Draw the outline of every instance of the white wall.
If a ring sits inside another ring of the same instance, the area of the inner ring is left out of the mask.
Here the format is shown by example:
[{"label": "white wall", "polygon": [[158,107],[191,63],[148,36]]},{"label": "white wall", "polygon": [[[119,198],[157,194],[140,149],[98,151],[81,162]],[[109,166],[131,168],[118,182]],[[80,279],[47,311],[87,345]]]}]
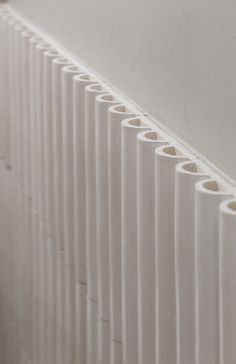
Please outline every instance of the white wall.
[{"label": "white wall", "polygon": [[81,0],[11,0],[10,3],[16,7],[26,16],[80,57],[137,103],[156,117],[163,119],[174,131],[217,166],[236,180],[236,25],[235,18],[236,4],[234,0]]}]

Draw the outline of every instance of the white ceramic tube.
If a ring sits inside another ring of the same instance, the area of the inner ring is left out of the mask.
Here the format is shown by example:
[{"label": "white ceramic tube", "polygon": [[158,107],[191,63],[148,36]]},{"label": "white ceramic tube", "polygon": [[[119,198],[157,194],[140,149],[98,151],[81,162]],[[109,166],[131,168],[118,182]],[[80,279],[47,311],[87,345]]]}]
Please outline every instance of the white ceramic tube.
[{"label": "white ceramic tube", "polygon": [[22,70],[21,47],[22,43],[21,34],[25,28],[18,24],[15,28],[15,61],[16,79],[15,77],[16,85],[16,101],[15,99],[16,107],[16,121],[15,119],[16,127],[16,167],[16,177],[20,186],[23,187],[23,142],[22,144],[23,138],[23,121],[22,117],[23,113],[23,109],[22,76]]},{"label": "white ceramic tube", "polygon": [[[84,137],[85,145],[84,143],[85,166],[85,182],[86,206],[85,210],[86,214],[86,219],[85,223],[86,227],[86,251],[87,273],[87,296],[93,301],[97,302],[97,262],[96,239],[97,230],[96,225],[96,168],[95,159],[96,155],[95,148],[95,102],[96,96],[100,93],[92,92],[86,88],[84,102],[85,107],[84,126]],[[88,356],[88,359],[92,364],[96,358],[90,360]],[[82,140],[78,144],[82,145]]]},{"label": "white ceramic tube", "polygon": [[[4,96],[4,92],[3,81],[2,81],[0,85],[0,96],[2,101],[0,105],[0,115],[1,119],[0,126],[0,155],[1,159],[3,157],[2,146],[3,140],[2,123],[4,106],[3,104]],[[4,51],[6,39],[4,32],[4,23],[5,13],[4,13],[1,8],[0,17],[0,48],[1,54],[4,54],[5,50]],[[0,62],[0,71],[1,79],[3,80],[4,74],[4,57],[1,57]]]},{"label": "white ceramic tube", "polygon": [[[75,249],[76,281],[87,285],[86,270],[86,260],[87,262],[86,253],[86,192],[87,188],[86,184],[85,167],[85,118],[88,118],[93,106],[93,99],[100,91],[101,85],[94,85],[95,89],[98,86],[98,90],[90,92],[90,87],[88,91],[87,91],[86,87],[95,82],[89,75],[84,74],[74,78],[74,87],[73,91],[74,103],[74,165],[75,176],[74,174],[75,182],[74,186],[75,202],[75,240],[76,244]],[[84,103],[86,98],[86,104]]]},{"label": "white ceramic tube", "polygon": [[5,72],[7,72],[7,76],[3,73],[1,77],[3,83],[4,77],[8,77],[7,84],[8,82],[8,86],[4,88],[3,92],[7,93],[8,92],[7,96],[8,102],[8,122],[6,126],[6,138],[5,165],[9,168],[13,166],[13,150],[12,152],[13,145],[12,134],[12,130],[15,114],[15,108],[10,106],[10,104],[15,105],[15,90],[16,86],[15,81],[15,44],[14,40],[15,34],[15,26],[18,22],[14,19],[8,22],[7,33],[4,37],[8,36],[6,40],[8,45],[6,50],[6,48],[2,50],[2,61],[7,62],[8,71],[5,67]]},{"label": "white ceramic tube", "polygon": [[86,356],[87,352],[86,347],[87,343],[86,342],[87,324],[86,320],[87,300],[87,286],[84,284],[77,282],[76,283],[76,315],[75,319],[76,323],[76,363],[81,364],[87,364]]},{"label": "white ceramic tube", "polygon": [[194,230],[195,186],[196,182],[207,178],[206,167],[202,165],[199,161],[189,161],[177,164],[175,175],[175,208],[174,212],[175,216],[175,265],[176,287],[176,306],[177,362],[179,364],[187,364],[195,362],[195,301],[194,258]]},{"label": "white ceramic tube", "polygon": [[236,301],[236,280],[235,276],[236,256],[236,200],[232,199],[224,202],[220,205],[219,255],[220,299],[220,363],[225,364],[229,364],[234,362],[236,355],[235,337],[236,333],[236,317],[235,313]]},{"label": "white ceramic tube", "polygon": [[147,121],[145,117],[125,119],[122,123],[121,156],[121,184],[122,236],[122,246],[121,269],[122,275],[122,358],[125,363],[138,363],[138,333],[137,317],[138,319],[137,304],[138,299],[137,290],[137,286],[138,282],[137,277],[137,180],[136,176],[137,172],[137,134],[148,129]]},{"label": "white ceramic tube", "polygon": [[98,316],[98,361],[105,364],[110,364],[110,298],[109,294],[110,290],[109,271],[109,214],[108,191],[108,109],[110,106],[120,103],[110,93],[104,93],[96,97],[95,110],[95,129],[96,181],[96,218],[97,236],[96,240],[97,250],[97,272]]},{"label": "white ceramic tube", "polygon": [[45,145],[44,140],[44,126],[43,117],[44,109],[43,86],[43,59],[45,51],[51,50],[51,46],[48,44],[43,42],[36,45],[35,59],[36,63],[36,90],[35,88],[36,103],[36,155],[38,170],[38,201],[39,215],[42,223],[45,224],[45,181],[44,152]]},{"label": "white ceramic tube", "polygon": [[[39,170],[38,171],[37,148],[37,123],[36,100],[36,45],[42,42],[42,39],[37,37],[32,37],[29,41],[29,78],[30,110],[29,114],[30,122],[30,154],[31,156],[30,179],[32,202],[32,206],[35,211],[38,211],[38,186],[39,180],[38,176]],[[15,134],[17,132],[15,129]],[[15,122],[16,125],[16,119]]]},{"label": "white ceramic tube", "polygon": [[110,322],[109,322],[98,317],[98,362],[100,363],[109,364],[110,362],[110,355],[111,357],[110,348]]},{"label": "white ceramic tube", "polygon": [[98,355],[97,347],[98,329],[97,305],[97,302],[92,300],[87,296],[87,341],[86,339],[87,355],[86,353],[87,361],[88,363],[95,364],[97,363]]},{"label": "white ceramic tube", "polygon": [[[76,346],[79,342],[76,342],[76,287],[75,272],[74,267],[68,266],[70,265],[65,265],[65,362],[69,364],[75,364]],[[86,316],[85,319],[86,321]]]},{"label": "white ceramic tube", "polygon": [[[97,362],[97,304],[96,300],[97,296],[96,277],[96,234],[95,175],[94,171],[95,167],[94,163],[95,153],[95,97],[102,92],[102,88],[100,84],[96,84],[94,78],[85,74],[74,79],[75,93],[78,99],[75,123],[75,150],[76,192],[76,237],[77,251],[76,258],[78,258],[77,264],[78,280],[83,283],[83,277],[84,273],[87,285],[87,308],[86,312],[87,318],[86,341],[86,358],[91,364]],[[80,270],[84,265],[81,260],[86,259],[86,272]],[[93,84],[92,88],[88,86]],[[80,316],[83,317],[82,311]]]},{"label": "white ceramic tube", "polygon": [[3,62],[3,67],[2,82],[3,86],[2,95],[3,99],[2,108],[2,121],[1,119],[3,136],[2,141],[2,153],[5,159],[5,163],[7,167],[9,162],[10,142],[9,138],[10,134],[9,127],[10,109],[9,98],[10,87],[9,86],[10,76],[9,72],[11,67],[11,50],[14,49],[14,43],[12,49],[10,40],[11,38],[11,27],[13,26],[15,30],[16,23],[8,15],[4,17],[3,27],[2,31],[3,31],[4,46],[3,53],[4,51]]},{"label": "white ceramic tube", "polygon": [[175,189],[175,166],[179,163],[187,160],[187,157],[173,145],[170,145],[158,148],[155,152],[155,215],[156,261],[156,324],[156,360],[164,364],[176,362],[176,308],[175,275],[175,254],[174,231],[174,217]]},{"label": "white ceramic tube", "polygon": [[48,268],[47,287],[47,327],[48,339],[47,343],[48,355],[48,362],[52,363],[56,362],[56,329],[57,331],[56,324],[56,319],[57,293],[56,288],[57,290],[57,250],[55,238],[50,237],[46,236],[46,263]]},{"label": "white ceramic tube", "polygon": [[96,215],[97,223],[97,266],[98,270],[97,274],[98,282],[98,314],[100,318],[108,322],[110,321],[110,299],[109,294],[110,290],[109,273],[109,219],[108,186],[108,108],[119,103],[110,93],[103,94],[96,97],[95,113],[96,157],[96,207],[97,211]]},{"label": "white ceramic tube", "polygon": [[231,197],[222,185],[213,179],[208,179],[197,183],[195,187],[195,271],[196,297],[196,364],[220,364],[219,339],[219,247],[219,204],[223,201]]},{"label": "white ceramic tube", "polygon": [[56,287],[57,285],[56,292],[57,296],[56,315],[56,358],[57,358],[56,363],[61,364],[65,364],[65,271],[64,256],[64,252],[58,249],[57,254],[57,274]]},{"label": "white ceramic tube", "polygon": [[52,111],[53,133],[53,149],[54,171],[54,198],[55,208],[54,206],[55,214],[55,232],[57,245],[59,251],[64,251],[64,238],[63,199],[63,171],[62,166],[63,162],[62,141],[62,92],[61,77],[62,69],[67,65],[68,67],[69,61],[65,58],[61,57],[56,59],[52,61]]},{"label": "white ceramic tube", "polygon": [[[7,63],[7,22],[12,22],[12,24],[15,20],[7,13],[5,13],[2,9],[1,12],[1,30],[0,34],[1,38],[1,54],[5,55],[1,58],[1,80],[2,80],[0,88],[1,90],[1,100],[2,100],[0,109],[1,113],[0,132],[1,130],[0,143],[0,155],[2,159],[4,156],[4,121],[5,115],[6,99],[5,86],[7,79],[6,80],[7,75],[6,71]],[[14,38],[14,32],[12,29],[12,34]]]},{"label": "white ceramic tube", "polygon": [[74,142],[74,137],[73,106],[75,102],[73,92],[73,77],[82,72],[75,64],[71,66],[67,66],[62,69],[62,135],[63,145],[62,149],[63,159],[63,163],[62,167],[63,171],[63,199],[64,219],[65,261],[66,265],[74,266],[74,222],[75,204],[74,187],[75,183],[74,158],[74,152],[73,148]]},{"label": "white ceramic tube", "polygon": [[[32,334],[33,339],[32,348],[32,357],[34,362],[37,362],[39,342],[38,337],[38,326],[39,318],[38,311],[39,295],[38,286],[39,286],[38,282],[39,278],[38,273],[38,266],[39,262],[38,257],[39,257],[38,252],[39,245],[38,240],[38,216],[34,210],[31,211],[32,217],[32,240],[31,238],[32,246],[32,303],[33,301]],[[16,259],[17,261],[17,256]]]},{"label": "white ceramic tube", "polygon": [[110,262],[110,291],[111,335],[111,360],[112,364],[120,363],[122,360],[122,347],[121,342],[122,336],[121,295],[122,297],[121,286],[121,122],[126,118],[135,116],[134,112],[130,111],[126,106],[119,104],[120,105],[111,106],[108,110],[108,180],[109,202],[109,213],[110,217],[109,226]]},{"label": "white ceramic tube", "polygon": [[39,296],[39,303],[38,301],[39,307],[38,311],[39,317],[38,327],[39,351],[39,362],[47,362],[47,342],[48,338],[47,331],[46,310],[46,306],[45,301],[46,303],[47,281],[47,273],[46,269],[47,267],[45,263],[46,254],[45,227],[42,222],[38,222],[39,226],[38,253],[38,274]]},{"label": "white ceramic tube", "polygon": [[52,117],[53,100],[52,73],[52,61],[60,56],[57,51],[52,50],[44,53],[43,64],[43,99],[44,109],[43,107],[44,139],[45,144],[44,153],[44,158],[45,190],[45,202],[46,224],[46,232],[48,236],[55,237],[55,212],[54,189],[54,171],[53,148],[53,121]]},{"label": "white ceramic tube", "polygon": [[43,107],[44,139],[44,155],[45,195],[44,193],[45,201],[45,216],[46,220],[45,231],[47,236],[46,257],[47,270],[48,274],[47,297],[48,310],[47,321],[48,339],[47,343],[48,357],[48,362],[53,363],[56,359],[56,335],[55,318],[56,292],[56,283],[57,251],[55,237],[55,218],[54,183],[54,172],[53,149],[53,128],[52,109],[53,105],[52,84],[52,60],[57,58],[59,55],[57,51],[52,50],[44,53],[43,64],[43,101],[44,109]]},{"label": "white ceramic tube", "polygon": [[84,306],[84,290],[88,295],[87,274],[90,275],[90,291],[91,293],[92,269],[91,261],[87,255],[86,224],[86,197],[88,196],[86,180],[86,169],[85,164],[86,160],[85,151],[85,133],[86,123],[93,123],[93,117],[95,97],[104,91],[102,85],[95,83],[91,76],[85,74],[74,78],[74,125],[75,129],[74,140],[74,146],[75,190],[75,243],[75,253],[76,280],[80,286],[78,286],[78,293],[80,292],[82,296],[77,295],[77,299],[82,301],[78,303],[77,312],[77,340],[80,349],[81,363],[87,357],[89,361],[93,362],[93,357],[96,357],[96,342],[93,343],[94,337],[91,331],[87,331],[86,324],[86,318],[91,323],[92,317],[87,316],[93,312],[86,309],[87,299]]},{"label": "white ceramic tube", "polygon": [[[32,95],[30,93],[30,44],[29,40],[33,35],[32,31],[27,30],[22,33],[22,39],[23,43],[22,47],[23,79],[23,85],[22,89],[23,93],[23,153],[24,157],[23,158],[25,162],[24,165],[24,174],[23,178],[24,182],[23,183],[25,187],[25,194],[26,198],[32,198],[31,189],[31,178],[30,180],[31,172],[31,159],[30,146],[31,148],[30,142],[31,134],[30,136],[31,128],[30,107],[30,103]],[[11,139],[13,143],[13,139],[11,135]]]},{"label": "white ceramic tube", "polygon": [[72,364],[75,359],[75,337],[76,333],[75,320],[75,306],[76,294],[75,290],[74,251],[75,244],[74,235],[75,198],[74,193],[75,178],[74,163],[74,113],[73,115],[74,105],[73,80],[75,75],[82,73],[78,66],[74,65],[70,66],[67,66],[62,69],[62,151],[63,162],[62,166],[63,174],[63,198],[64,220],[64,234],[65,244],[64,248],[65,268],[65,363]]},{"label": "white ceramic tube", "polygon": [[155,363],[155,245],[154,202],[154,151],[156,147],[168,143],[154,130],[140,133],[137,137],[137,227],[137,254],[138,302],[138,361],[143,364],[147,362],[151,364]]},{"label": "white ceramic tube", "polygon": [[[9,76],[9,96],[11,100],[12,104],[16,105],[16,86],[15,86],[17,74],[16,76],[16,69],[15,65],[16,59],[15,33],[14,25],[17,24],[17,20],[11,20],[11,32],[9,42],[10,42],[9,47],[13,48],[12,49],[12,57],[11,61],[9,58],[9,66],[11,69]],[[16,145],[15,140],[16,134],[15,136],[16,120],[16,107],[12,107],[9,111],[9,123],[11,143],[10,150],[11,166],[13,170],[14,176],[15,174],[16,160],[16,150],[15,152]],[[4,76],[2,76],[2,81],[4,78]],[[1,99],[4,100],[4,98]],[[4,56],[3,59],[5,58]]]},{"label": "white ceramic tube", "polygon": [[57,331],[56,335],[57,347],[56,351],[57,363],[64,364],[65,360],[65,287],[64,244],[64,230],[63,187],[63,154],[62,147],[63,143],[62,132],[62,86],[61,82],[62,74],[62,68],[69,64],[69,61],[65,58],[61,57],[53,60],[52,63],[52,111],[53,133],[53,149],[54,171],[54,187],[55,219],[56,250],[57,252],[57,303],[56,307],[57,323]]}]

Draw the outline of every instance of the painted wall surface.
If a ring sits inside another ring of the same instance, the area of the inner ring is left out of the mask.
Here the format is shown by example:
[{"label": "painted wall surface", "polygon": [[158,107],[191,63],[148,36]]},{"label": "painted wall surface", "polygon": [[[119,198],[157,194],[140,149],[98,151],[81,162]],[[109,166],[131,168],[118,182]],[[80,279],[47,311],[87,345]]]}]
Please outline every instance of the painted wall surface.
[{"label": "painted wall surface", "polygon": [[11,0],[10,3],[16,7],[27,17],[85,61],[112,83],[151,114],[167,123],[176,133],[230,176],[236,179],[236,29],[235,17],[236,5],[234,0],[219,1],[211,0],[66,0]]}]

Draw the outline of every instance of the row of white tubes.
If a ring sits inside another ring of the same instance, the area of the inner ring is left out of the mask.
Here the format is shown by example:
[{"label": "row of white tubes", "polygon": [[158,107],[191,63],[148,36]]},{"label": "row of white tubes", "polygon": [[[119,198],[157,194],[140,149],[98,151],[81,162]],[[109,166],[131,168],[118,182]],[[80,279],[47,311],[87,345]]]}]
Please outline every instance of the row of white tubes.
[{"label": "row of white tubes", "polygon": [[122,103],[109,92],[107,86],[76,63],[72,64],[61,52],[36,34],[4,5],[0,9],[1,84],[0,95],[0,285],[1,360],[7,364],[233,364],[236,358],[236,199],[217,179],[213,179],[207,166],[170,143],[161,130],[151,128],[148,118]]}]

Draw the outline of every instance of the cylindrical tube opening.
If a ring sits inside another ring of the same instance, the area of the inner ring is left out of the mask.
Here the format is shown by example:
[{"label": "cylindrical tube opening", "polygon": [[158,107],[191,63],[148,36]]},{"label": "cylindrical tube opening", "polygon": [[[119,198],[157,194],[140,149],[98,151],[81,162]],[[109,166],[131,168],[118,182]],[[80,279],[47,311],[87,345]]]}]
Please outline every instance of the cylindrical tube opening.
[{"label": "cylindrical tube opening", "polygon": [[217,192],[218,192],[220,191],[220,187],[217,181],[213,180],[211,180],[203,182],[203,184],[204,188],[210,191]]},{"label": "cylindrical tube opening", "polygon": [[47,52],[44,54],[51,57],[58,57],[61,55],[55,50],[51,50]]},{"label": "cylindrical tube opening", "polygon": [[111,103],[118,100],[112,95],[110,94],[103,94],[105,95],[101,95],[96,98],[99,100],[100,100],[104,102]]},{"label": "cylindrical tube opening", "polygon": [[64,68],[64,69],[66,72],[77,73],[81,72],[80,68],[78,66],[74,65],[71,65]]},{"label": "cylindrical tube opening", "polygon": [[89,85],[89,89],[93,91],[102,91],[102,86],[99,84],[95,84],[90,86]]},{"label": "cylindrical tube opening", "polygon": [[140,127],[144,125],[144,124],[140,119],[136,118],[134,119],[130,119],[128,123],[132,126],[136,127]]},{"label": "cylindrical tube opening", "polygon": [[53,62],[60,64],[65,64],[65,65],[69,63],[68,59],[64,57],[60,57],[62,58],[55,59]]},{"label": "cylindrical tube opening", "polygon": [[232,201],[231,200],[228,204],[228,208],[233,211],[236,212],[236,200]]},{"label": "cylindrical tube opening", "polygon": [[146,132],[145,135],[146,139],[148,139],[152,141],[156,141],[156,140],[160,139],[160,137],[156,131],[149,131],[151,132]]},{"label": "cylindrical tube opening", "polygon": [[125,113],[130,112],[127,108],[126,106],[122,105],[118,105],[116,106],[115,106],[113,110],[119,113]]}]

